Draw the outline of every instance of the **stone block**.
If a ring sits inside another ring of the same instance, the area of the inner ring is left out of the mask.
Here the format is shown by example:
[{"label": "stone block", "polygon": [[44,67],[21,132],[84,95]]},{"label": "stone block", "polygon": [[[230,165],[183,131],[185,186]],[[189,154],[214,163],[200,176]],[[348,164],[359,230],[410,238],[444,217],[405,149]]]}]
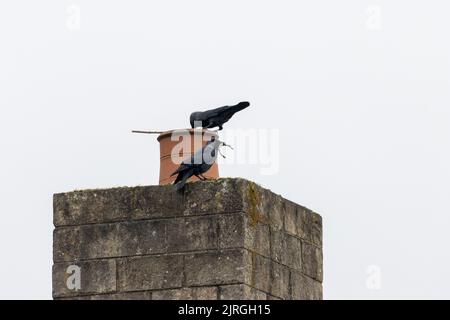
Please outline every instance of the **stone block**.
[{"label": "stone block", "polygon": [[182,252],[198,250],[218,249],[218,226],[217,217],[209,215],[208,216],[180,218],[172,219],[168,222],[167,229],[167,244],[168,252]]},{"label": "stone block", "polygon": [[321,282],[322,282],[323,278],[323,263],[322,250],[317,246],[306,243],[303,243],[302,246],[303,273],[308,276]]},{"label": "stone block", "polygon": [[167,251],[166,246],[166,226],[167,222],[163,220],[147,220],[104,224],[97,224],[56,228],[54,232],[54,262],[84,259],[91,259],[140,255],[163,253]]},{"label": "stone block", "polygon": [[195,286],[218,285],[225,284],[244,283],[246,270],[245,268],[244,261],[246,252],[242,249],[230,250],[223,250],[215,252],[198,253],[194,254],[186,255],[185,260],[185,264],[186,286]]},{"label": "stone block", "polygon": [[117,272],[118,280],[118,288],[120,292],[144,290],[151,290],[171,288],[178,288],[182,287],[183,277],[183,257],[180,255],[176,255],[172,256],[159,256],[137,257],[118,259]]},{"label": "stone block", "polygon": [[292,236],[281,231],[271,230],[271,242],[270,246],[271,250],[271,259],[276,262],[287,266],[295,270],[302,271],[302,243],[300,239],[296,237]]},{"label": "stone block", "polygon": [[244,248],[244,235],[245,231],[244,224],[244,213],[238,213],[236,214],[223,214],[218,217],[219,227],[219,248]]},{"label": "stone block", "polygon": [[290,269],[283,265],[273,261],[272,260],[271,265],[270,292],[272,296],[278,297],[282,299],[289,299],[290,295]]},{"label": "stone block", "polygon": [[58,263],[53,265],[53,276],[52,280],[53,292],[53,297],[59,297],[78,296],[92,294],[97,294],[114,292],[116,289],[116,264],[114,260],[92,260],[94,261],[89,261],[66,263]]},{"label": "stone block", "polygon": [[282,264],[283,264],[295,270],[300,271],[302,270],[302,244],[301,240],[293,236],[286,234],[284,237],[284,241],[282,255]]},{"label": "stone block", "polygon": [[146,186],[148,187],[119,188],[77,191],[65,193],[55,194],[53,198],[54,216],[54,226],[76,225],[96,223],[104,223],[128,220],[156,218],[161,217],[167,217],[181,215],[184,207],[184,199],[182,195],[176,192],[173,186]]},{"label": "stone block", "polygon": [[270,292],[271,282],[270,284],[271,278],[271,263],[270,259],[259,255],[251,251],[252,264],[251,265],[251,277],[250,286],[262,291],[266,292]]},{"label": "stone block", "polygon": [[297,272],[291,272],[291,280],[292,300],[322,300],[322,287],[321,283],[309,277]]}]

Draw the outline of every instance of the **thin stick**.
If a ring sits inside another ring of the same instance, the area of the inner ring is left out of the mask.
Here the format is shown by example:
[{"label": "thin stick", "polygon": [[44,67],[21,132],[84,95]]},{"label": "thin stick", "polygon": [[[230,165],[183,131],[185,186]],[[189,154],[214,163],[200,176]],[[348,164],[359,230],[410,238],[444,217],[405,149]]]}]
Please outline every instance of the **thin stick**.
[{"label": "thin stick", "polygon": [[164,132],[162,131],[147,131],[133,130],[132,133],[136,133],[151,134],[160,134]]},{"label": "thin stick", "polygon": [[233,150],[235,149],[231,146],[223,142],[222,141],[223,145],[223,146],[228,147]]}]

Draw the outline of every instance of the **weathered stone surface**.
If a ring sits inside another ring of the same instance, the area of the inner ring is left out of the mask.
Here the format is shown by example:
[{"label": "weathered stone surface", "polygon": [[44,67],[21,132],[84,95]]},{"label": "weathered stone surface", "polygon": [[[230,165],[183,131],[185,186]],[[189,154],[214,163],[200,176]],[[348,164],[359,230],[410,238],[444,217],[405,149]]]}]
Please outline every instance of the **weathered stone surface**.
[{"label": "weathered stone surface", "polygon": [[145,221],[137,221],[103,224],[99,224],[78,226],[57,228],[54,232],[54,262],[71,261],[79,259],[90,259],[139,255],[163,253],[166,252],[166,221],[156,220],[149,220]]},{"label": "weathered stone surface", "polygon": [[[147,255],[167,252],[167,245],[166,241],[167,235],[167,220],[154,220],[152,221],[135,221],[124,223],[120,223],[118,229],[118,237],[121,244],[120,256],[141,255]],[[83,240],[86,241],[86,235]]]},{"label": "weathered stone surface", "polygon": [[185,265],[186,285],[189,286],[214,285],[239,283],[243,283],[245,278],[244,257],[245,251],[241,249],[234,250],[223,250],[215,252],[200,253],[188,255],[185,258]]},{"label": "weathered stone surface", "polygon": [[219,299],[222,300],[267,300],[267,294],[261,291],[244,284],[238,284],[236,285],[230,285],[220,286],[219,291]]},{"label": "weathered stone surface", "polygon": [[310,241],[312,241],[312,224],[313,214],[308,210],[304,208],[300,207],[299,207],[297,213],[298,211],[297,221],[296,226],[297,224],[297,230],[296,235],[301,238]]},{"label": "weathered stone surface", "polygon": [[[147,219],[185,215],[198,214],[245,212],[249,213],[255,221],[261,220],[272,225],[276,229],[280,229],[284,223],[282,218],[291,219],[292,208],[304,208],[293,203],[272,192],[244,179],[221,179],[202,182],[189,183],[185,195],[177,193],[172,185],[160,186],[130,187],[78,191],[56,194],[54,196],[54,226],[75,225],[97,223],[106,223],[126,220]],[[292,225],[288,224],[286,229],[293,233]]]},{"label": "weathered stone surface", "polygon": [[81,247],[80,246],[81,239],[79,227],[66,227],[54,229],[53,234],[53,261],[56,262],[69,261],[73,261],[79,259]]},{"label": "weathered stone surface", "polygon": [[322,250],[315,246],[307,243],[303,243],[302,248],[303,272],[305,274],[312,278],[322,282],[323,278],[323,267],[322,262],[323,264]]},{"label": "weathered stone surface", "polygon": [[146,187],[120,188],[78,191],[58,194],[54,195],[54,226],[75,225],[94,223],[103,223],[133,219],[150,218],[176,215],[182,213],[183,203],[183,199],[181,195],[175,191],[172,186],[150,186]]},{"label": "weathered stone surface", "polygon": [[217,249],[218,247],[218,224],[216,216],[208,216],[180,218],[172,219],[168,222],[167,231],[167,246],[169,252],[182,252],[198,250]]},{"label": "weathered stone surface", "polygon": [[242,283],[250,285],[253,283],[254,272],[253,257],[256,254],[252,252],[245,249],[244,251],[243,258],[243,266],[242,268],[244,275]]},{"label": "weathered stone surface", "polygon": [[297,235],[297,224],[298,218],[297,205],[294,203],[290,201],[285,201],[284,222],[285,231],[290,234],[293,235]]},{"label": "weathered stone surface", "polygon": [[[108,293],[116,291],[116,264],[114,260],[92,260],[94,261],[66,263],[58,263],[53,265],[53,284],[53,297],[63,297],[91,294]],[[74,276],[78,278],[78,275],[80,280],[80,286],[77,288]],[[75,275],[74,267],[79,269],[79,274]]]},{"label": "weathered stone surface", "polygon": [[323,236],[322,232],[323,228],[322,223],[322,217],[319,215],[315,213],[311,213],[312,217],[312,221],[311,234],[312,232],[311,239],[312,243],[322,248],[323,242]]},{"label": "weathered stone surface", "polygon": [[242,184],[241,191],[243,196],[244,206],[244,210],[247,214],[250,222],[250,224],[254,226],[260,222],[268,224],[269,222],[269,211],[264,209],[267,207],[267,203],[268,202],[264,201],[267,190],[262,188],[256,184],[252,182],[246,180],[242,180]]},{"label": "weathered stone surface", "polygon": [[284,226],[284,199],[280,196],[269,191],[266,191],[266,198],[264,203],[265,205],[264,210],[268,212],[270,226],[275,230],[282,230]]},{"label": "weathered stone surface", "polygon": [[222,300],[244,300],[246,299],[246,295],[243,288],[248,286],[241,284],[237,284],[235,285],[230,285],[220,286],[219,289],[219,299]]},{"label": "weathered stone surface", "polygon": [[161,186],[129,187],[77,191],[55,194],[53,202],[54,206],[54,226],[61,226],[113,222],[127,220],[148,219],[186,215],[211,214],[240,212],[244,210],[246,200],[252,200],[252,206],[258,208],[258,215],[267,216],[266,210],[262,210],[264,204],[254,201],[260,201],[264,194],[269,194],[268,190],[262,188],[253,183],[243,179],[221,179],[188,184],[184,195],[177,192],[172,185]]},{"label": "weathered stone surface", "polygon": [[173,256],[159,256],[137,257],[119,259],[117,267],[118,269],[118,288],[121,292],[156,289],[175,288],[182,287],[183,275],[183,258],[180,254]]},{"label": "weathered stone surface", "polygon": [[132,219],[149,219],[163,217],[172,217],[181,215],[185,204],[184,197],[183,195],[176,191],[174,185],[165,185],[163,186],[154,186],[131,188],[128,191],[132,210],[129,211],[132,215]]},{"label": "weathered stone surface", "polygon": [[[220,179],[213,181],[188,183],[184,193],[177,193],[173,186],[159,186],[80,191],[54,195],[54,259],[53,276],[54,298],[62,299],[217,299],[322,299],[322,220],[319,215],[247,180],[239,179]],[[69,264],[79,264],[82,268],[82,289],[78,291],[71,291],[64,285],[68,275],[64,272]]]},{"label": "weathered stone surface", "polygon": [[119,293],[107,295],[99,295],[93,296],[91,300],[152,300],[152,292],[150,291],[140,291],[136,292],[131,292]]},{"label": "weathered stone surface", "polygon": [[291,281],[292,299],[297,300],[322,300],[322,287],[321,283],[302,274],[297,272],[291,272]]},{"label": "weathered stone surface", "polygon": [[184,214],[186,215],[230,213],[243,211],[243,202],[242,191],[241,191],[246,180],[240,179],[221,179],[217,180],[212,180],[198,183],[198,182],[188,184],[185,193],[185,201]]},{"label": "weathered stone surface", "polygon": [[272,261],[271,270],[271,274],[270,283],[271,285],[270,290],[270,294],[277,297],[284,299],[289,299],[290,295],[290,272],[289,268],[276,262]]},{"label": "weathered stone surface", "polygon": [[270,234],[269,225],[263,223],[259,221],[255,224],[252,221],[246,214],[238,213],[239,214],[225,215],[221,215],[219,218],[219,248],[234,248],[243,247],[258,254],[268,257],[270,257]]},{"label": "weathered stone surface", "polygon": [[219,216],[219,248],[244,248],[244,235],[243,237],[245,231],[244,226],[244,213],[238,213],[236,214],[225,214]]},{"label": "weathered stone surface", "polygon": [[283,264],[295,270],[302,271],[302,245],[301,240],[295,237],[286,234],[284,238],[285,241],[282,253],[282,264]]},{"label": "weathered stone surface", "polygon": [[280,263],[289,267],[295,270],[302,271],[302,245],[301,240],[295,237],[280,231],[271,230],[271,259],[276,262]]},{"label": "weathered stone surface", "polygon": [[320,247],[322,246],[322,221],[321,217],[317,214],[306,208],[298,205],[290,201],[285,200],[285,206],[284,227],[286,232],[290,234],[298,237],[307,241],[315,244]]},{"label": "weathered stone surface", "polygon": [[270,288],[271,284],[270,285],[271,275],[271,262],[269,258],[264,257],[252,252],[251,254],[252,260],[251,272],[251,277],[250,286],[265,292],[270,292]]},{"label": "weathered stone surface", "polygon": [[284,256],[285,240],[285,235],[283,231],[278,231],[271,228],[270,231],[270,256],[272,260],[277,262],[282,263],[285,258]]},{"label": "weathered stone surface", "polygon": [[270,236],[269,225],[258,222],[254,225],[249,217],[245,217],[244,221],[245,221],[244,246],[251,251],[255,252],[266,257],[270,257]]},{"label": "weathered stone surface", "polygon": [[213,286],[211,287],[204,287],[184,288],[167,290],[163,290],[153,291],[153,297],[152,295],[153,300],[216,300],[218,295],[218,288]]},{"label": "weathered stone surface", "polygon": [[100,294],[83,296],[66,298],[59,298],[62,300],[68,300],[66,299],[75,300],[152,300],[152,292],[150,291],[139,291],[135,292],[118,293],[110,294]]}]

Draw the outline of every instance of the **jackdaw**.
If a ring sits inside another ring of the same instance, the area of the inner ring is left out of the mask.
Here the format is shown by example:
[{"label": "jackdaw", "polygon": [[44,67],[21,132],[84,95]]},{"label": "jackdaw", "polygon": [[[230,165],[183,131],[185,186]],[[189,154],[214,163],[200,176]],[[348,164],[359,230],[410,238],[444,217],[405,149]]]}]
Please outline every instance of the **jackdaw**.
[{"label": "jackdaw", "polygon": [[218,155],[219,147],[226,144],[220,141],[213,136],[211,140],[206,143],[204,147],[196,152],[189,158],[184,160],[179,167],[171,176],[178,175],[174,183],[176,186],[176,190],[179,191],[183,190],[187,181],[190,177],[195,176],[203,181],[208,179],[202,175],[207,172],[212,166],[216,160]]},{"label": "jackdaw", "polygon": [[192,129],[199,125],[206,129],[211,128],[218,127],[221,131],[223,128],[223,124],[230,120],[235,113],[240,111],[250,106],[250,103],[245,101],[246,102],[241,102],[236,105],[232,106],[225,106],[210,110],[202,112],[195,112],[191,114],[190,118],[190,122]]}]

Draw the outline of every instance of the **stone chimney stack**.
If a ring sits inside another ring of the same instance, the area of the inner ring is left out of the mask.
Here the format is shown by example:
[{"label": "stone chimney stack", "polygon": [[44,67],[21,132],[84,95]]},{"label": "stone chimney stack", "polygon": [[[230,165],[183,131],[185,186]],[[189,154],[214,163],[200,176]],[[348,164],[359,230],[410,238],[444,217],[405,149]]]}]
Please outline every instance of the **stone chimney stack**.
[{"label": "stone chimney stack", "polygon": [[241,179],[220,179],[188,184],[184,194],[177,193],[172,185],[77,191],[54,195],[53,294],[54,299],[299,299],[322,299],[322,220],[319,215],[251,182]]}]

